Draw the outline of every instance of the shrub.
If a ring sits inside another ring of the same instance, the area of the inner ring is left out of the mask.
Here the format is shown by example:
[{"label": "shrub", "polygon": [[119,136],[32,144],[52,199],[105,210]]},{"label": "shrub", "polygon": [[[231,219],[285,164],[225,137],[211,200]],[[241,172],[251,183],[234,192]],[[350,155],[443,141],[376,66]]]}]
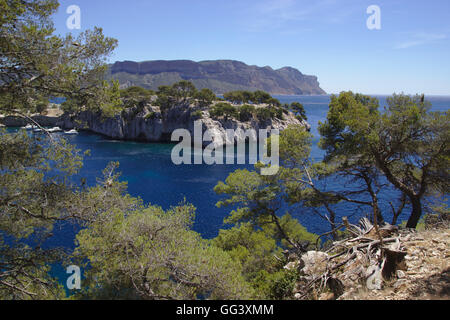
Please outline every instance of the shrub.
[{"label": "shrub", "polygon": [[254,106],[250,105],[244,105],[239,108],[239,120],[245,122],[251,120],[253,117],[254,112],[255,114],[256,109]]},{"label": "shrub", "polygon": [[177,83],[176,83],[171,86],[165,85],[158,87],[156,105],[160,106],[163,111],[167,110],[173,107],[178,103],[183,103],[190,102],[190,98],[194,98],[201,99],[203,104],[210,105],[210,99],[213,99],[214,94],[208,89],[204,89],[199,93],[196,88],[190,81],[183,80]]},{"label": "shrub", "polygon": [[170,109],[175,106],[176,102],[176,100],[172,97],[165,94],[159,94],[157,99],[154,104],[160,107],[162,112],[166,112],[165,111]]},{"label": "shrub", "polygon": [[196,87],[189,81],[183,80],[179,82],[172,85],[172,88],[173,94],[178,101],[185,101],[186,99],[191,97],[191,98],[196,96],[197,92],[197,91]]},{"label": "shrub", "polygon": [[279,100],[275,98],[272,98],[272,97],[266,101],[266,103],[273,107],[281,107],[281,104]]},{"label": "shrub", "polygon": [[144,88],[136,86],[132,86],[125,89],[121,89],[120,92],[120,97],[126,99],[131,98],[138,99],[143,98],[147,99],[151,97],[155,93],[151,90],[148,90]]},{"label": "shrub", "polygon": [[303,105],[302,104],[297,102],[292,102],[294,103],[291,103],[290,107],[293,111],[293,112],[297,113],[298,117],[296,118],[301,121],[305,120],[306,121],[307,119],[306,112]]},{"label": "shrub", "polygon": [[253,99],[252,101],[259,104],[264,103],[269,103],[270,100],[273,99],[269,93],[260,90],[253,92]]},{"label": "shrub", "polygon": [[199,119],[203,118],[203,114],[201,110],[198,110],[191,113],[191,118],[195,119]]},{"label": "shrub", "polygon": [[196,96],[195,96],[199,103],[200,107],[206,107],[210,105],[215,100],[217,100],[217,98],[213,91],[209,90],[211,89],[204,88],[196,93]]},{"label": "shrub", "polygon": [[256,113],[258,120],[262,121],[266,121],[272,119],[272,114],[269,108],[257,108],[256,111]]},{"label": "shrub", "polygon": [[222,103],[217,103],[210,111],[210,115],[215,118],[221,117],[223,116],[227,121],[228,119],[229,118],[236,118],[238,114],[237,108],[233,106],[228,103],[226,103],[220,102]]},{"label": "shrub", "polygon": [[238,104],[243,102],[244,98],[241,91],[231,91],[233,92],[228,92],[223,94],[224,99],[227,101]]},{"label": "shrub", "polygon": [[279,119],[283,119],[283,109],[279,107],[275,108],[273,108],[274,117],[278,118]]}]

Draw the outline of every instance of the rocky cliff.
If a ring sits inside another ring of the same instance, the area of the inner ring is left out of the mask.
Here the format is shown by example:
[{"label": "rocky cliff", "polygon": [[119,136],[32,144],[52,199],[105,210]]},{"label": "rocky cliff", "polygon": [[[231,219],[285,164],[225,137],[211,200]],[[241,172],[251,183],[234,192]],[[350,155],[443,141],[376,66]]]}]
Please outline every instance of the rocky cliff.
[{"label": "rocky cliff", "polygon": [[149,89],[155,90],[161,85],[170,85],[181,80],[189,80],[198,88],[209,88],[217,94],[222,94],[229,91],[240,90],[246,90],[250,91],[261,90],[274,94],[305,95],[326,94],[320,87],[317,76],[305,75],[296,69],[288,67],[275,70],[269,67],[250,66],[242,62],[231,60],[220,60],[196,62],[187,60],[181,60],[167,61],[159,60],[142,62],[125,61],[112,64],[109,69],[109,77],[119,80],[122,87],[139,86]]},{"label": "rocky cliff", "polygon": [[[162,115],[159,108],[155,106],[147,106],[143,108],[131,108],[114,117],[105,118],[100,114],[87,111],[82,112],[76,115],[65,115],[55,124],[65,129],[71,129],[75,128],[84,129],[107,136],[113,139],[138,141],[147,142],[170,142],[172,133],[175,129],[187,129],[193,138],[194,134],[194,121],[201,121],[203,134],[207,129],[211,133],[213,142],[217,145],[226,144],[233,144],[245,140],[244,131],[248,129],[253,129],[257,132],[260,129],[277,129],[281,131],[291,125],[303,125],[307,131],[310,127],[306,121],[300,122],[291,111],[283,115],[283,119],[271,119],[264,121],[258,121],[256,118],[246,122],[239,121],[235,119],[215,119],[210,116],[208,110],[203,110],[201,117],[194,113],[197,109],[184,105],[179,105],[168,110],[166,114]],[[226,129],[231,129],[235,130],[234,136],[227,136]],[[205,146],[209,145],[212,141],[206,141],[202,143]],[[258,138],[253,135],[250,138]]]}]

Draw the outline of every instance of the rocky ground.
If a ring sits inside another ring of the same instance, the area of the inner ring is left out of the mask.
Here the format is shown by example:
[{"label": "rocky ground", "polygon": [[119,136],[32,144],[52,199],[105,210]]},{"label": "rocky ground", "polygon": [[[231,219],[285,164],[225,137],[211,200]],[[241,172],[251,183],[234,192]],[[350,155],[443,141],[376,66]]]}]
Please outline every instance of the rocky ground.
[{"label": "rocky ground", "polygon": [[435,299],[446,300],[450,299],[450,224],[446,222],[433,229],[422,231],[403,229],[388,225],[377,230],[367,220],[358,226],[352,225],[348,228],[353,236],[340,241],[336,241],[324,251],[310,251],[302,255],[300,259],[291,261],[285,268],[290,270],[297,269],[300,275],[294,290],[295,298],[301,300],[310,299],[317,300],[426,300]]},{"label": "rocky ground", "polygon": [[[147,142],[171,142],[172,133],[178,129],[187,129],[193,138],[195,134],[195,121],[199,121],[202,135],[207,129],[211,137],[202,141],[204,148],[212,143],[216,146],[238,143],[247,140],[249,134],[252,140],[258,140],[258,130],[263,129],[270,130],[275,129],[282,131],[290,125],[300,125],[309,131],[310,125],[305,121],[299,121],[294,114],[290,111],[283,115],[283,119],[277,118],[261,121],[255,117],[248,121],[240,121],[234,118],[227,119],[223,117],[217,119],[211,116],[207,107],[204,111],[193,105],[181,104],[168,109],[163,116],[159,106],[148,105],[142,108],[129,108],[119,116],[105,118],[101,114],[88,111],[80,112],[77,116],[67,115],[63,116],[55,125],[65,129],[85,129],[118,140],[129,140]],[[201,117],[197,118],[194,111],[201,111]],[[233,135],[228,135],[227,130],[234,130]],[[263,105],[256,105],[258,109]]]},{"label": "rocky ground", "polygon": [[407,235],[402,239],[402,244],[407,252],[405,258],[406,270],[398,270],[394,279],[385,283],[383,290],[368,290],[361,287],[356,290],[351,290],[345,293],[340,299],[392,300],[409,300],[450,299],[450,228],[430,230]]}]

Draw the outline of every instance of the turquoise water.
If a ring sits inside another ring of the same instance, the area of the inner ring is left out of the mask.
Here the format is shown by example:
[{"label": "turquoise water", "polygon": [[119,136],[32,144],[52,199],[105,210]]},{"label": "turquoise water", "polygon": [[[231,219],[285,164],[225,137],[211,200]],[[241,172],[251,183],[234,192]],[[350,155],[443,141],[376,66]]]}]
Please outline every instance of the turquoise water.
[{"label": "turquoise water", "polygon": [[[223,219],[230,212],[229,208],[216,208],[215,203],[222,198],[215,194],[213,190],[218,181],[223,180],[234,170],[243,168],[252,169],[252,165],[183,165],[177,166],[172,163],[170,155],[173,145],[169,144],[154,144],[114,141],[99,135],[83,132],[75,136],[65,136],[68,140],[82,150],[91,150],[91,155],[85,159],[85,164],[79,176],[87,179],[87,184],[94,185],[97,177],[101,176],[101,172],[110,161],[120,161],[121,180],[128,181],[129,193],[142,198],[145,202],[162,206],[165,209],[178,204],[185,199],[197,207],[197,213],[194,229],[199,232],[206,238],[215,237],[220,229],[224,228]],[[311,154],[314,159],[320,159],[324,153],[316,146],[319,136],[317,129],[319,121],[324,121],[328,110],[329,96],[277,96],[282,103],[299,102],[304,104],[314,138],[314,147]],[[329,230],[329,225],[308,209],[293,207],[290,212],[294,216],[311,232],[322,233]],[[55,235],[47,244],[68,247],[73,247],[74,236],[77,231],[77,227],[60,225],[55,231]],[[450,97],[426,97],[433,105],[433,110],[440,111],[447,110],[450,105]],[[343,206],[340,214],[352,217],[357,208]],[[345,182],[329,180],[325,183],[330,187],[337,186],[345,188]],[[385,97],[379,96],[380,104],[385,105]],[[388,199],[392,194],[384,195]]]}]

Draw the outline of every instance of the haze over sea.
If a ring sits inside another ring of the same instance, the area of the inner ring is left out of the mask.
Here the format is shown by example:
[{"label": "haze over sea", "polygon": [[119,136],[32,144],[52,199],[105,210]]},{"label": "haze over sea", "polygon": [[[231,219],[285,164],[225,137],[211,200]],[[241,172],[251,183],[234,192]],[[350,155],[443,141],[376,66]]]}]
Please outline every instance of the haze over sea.
[{"label": "haze over sea", "polygon": [[[118,141],[110,140],[102,136],[86,132],[82,132],[75,136],[66,136],[67,140],[83,150],[91,150],[90,156],[86,157],[80,177],[86,178],[88,185],[96,184],[96,178],[101,177],[101,172],[110,161],[120,161],[121,180],[128,182],[128,190],[131,195],[141,197],[145,203],[149,203],[161,206],[165,209],[178,204],[185,199],[197,208],[194,229],[206,238],[215,237],[221,228],[225,228],[223,220],[231,210],[230,208],[218,208],[214,205],[222,198],[215,194],[213,190],[218,181],[222,181],[232,172],[237,169],[252,169],[253,165],[174,165],[171,160],[172,144],[144,143]],[[318,122],[326,120],[330,96],[275,96],[283,103],[300,102],[305,106],[312,133],[314,137],[312,155],[313,159],[321,159],[324,153],[316,146],[319,140],[318,127]],[[290,213],[295,217],[311,232],[320,234],[329,230],[329,225],[322,219],[307,209],[299,208]],[[49,241],[48,245],[72,247],[76,231],[73,226],[60,226],[60,230],[55,230],[55,236]],[[431,102],[433,111],[446,111],[450,105],[450,96],[428,96],[427,100]],[[386,96],[377,96],[381,106],[386,106]],[[338,213],[342,216],[351,216],[351,212],[346,212],[344,205],[343,210]],[[331,181],[328,183],[343,183],[340,181]],[[399,220],[406,219],[408,212]]]}]

